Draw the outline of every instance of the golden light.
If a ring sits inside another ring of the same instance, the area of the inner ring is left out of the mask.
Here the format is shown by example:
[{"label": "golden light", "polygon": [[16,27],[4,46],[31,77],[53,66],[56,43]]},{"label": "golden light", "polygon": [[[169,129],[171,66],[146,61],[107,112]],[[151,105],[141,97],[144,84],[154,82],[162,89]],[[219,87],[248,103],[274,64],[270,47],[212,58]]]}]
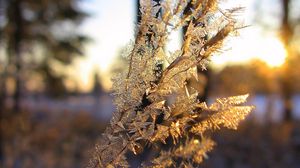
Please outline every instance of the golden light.
[{"label": "golden light", "polygon": [[273,35],[261,35],[254,31],[248,31],[248,33],[241,34],[241,38],[236,38],[228,44],[233,47],[229,50],[222,53],[218,56],[214,56],[212,59],[212,63],[217,67],[222,67],[228,64],[244,63],[250,61],[254,59],[258,59],[263,61],[267,63],[271,67],[277,67],[282,65],[285,61],[287,54],[284,46],[280,39]]},{"label": "golden light", "polygon": [[257,57],[265,62],[271,67],[277,67],[282,65],[285,61],[285,59],[287,55],[287,53],[283,44],[278,38],[272,37],[273,38],[269,38],[265,39],[264,44],[260,46],[256,56]]},{"label": "golden light", "polygon": [[[103,83],[105,88],[108,89],[111,87],[110,77],[111,79],[110,69],[120,50],[123,47],[133,38],[134,32],[133,28],[135,15],[134,1],[126,0],[121,5],[112,1],[104,1],[108,4],[103,5],[104,2],[96,1],[100,4],[91,6],[96,14],[88,20],[85,23],[83,30],[94,39],[94,42],[87,47],[86,58],[82,59],[76,63],[74,72],[70,73],[73,78],[77,80],[78,86],[82,91],[88,91],[92,88],[93,82],[93,76],[95,71],[99,71],[102,76]],[[237,64],[244,63],[253,59],[258,59],[262,60],[272,67],[281,66],[284,62],[287,54],[284,46],[274,33],[266,33],[262,27],[253,23],[253,12],[250,7],[255,3],[251,0],[236,1],[222,4],[226,9],[235,6],[246,6],[245,10],[239,17],[243,18],[246,25],[250,25],[252,26],[240,30],[240,37],[233,37],[231,41],[225,43],[225,50],[218,56],[212,57],[211,65],[216,69],[220,69],[225,66],[232,63]],[[166,53],[173,52],[181,46],[182,31],[176,31],[171,34],[169,43],[166,49]],[[122,12],[122,16],[118,14]]]}]

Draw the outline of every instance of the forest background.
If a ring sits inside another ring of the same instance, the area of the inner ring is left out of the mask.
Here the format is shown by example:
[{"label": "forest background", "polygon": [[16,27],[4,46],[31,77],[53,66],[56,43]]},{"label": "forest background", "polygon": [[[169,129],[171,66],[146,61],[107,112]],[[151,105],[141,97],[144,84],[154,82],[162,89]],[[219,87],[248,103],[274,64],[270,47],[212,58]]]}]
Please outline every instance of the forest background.
[{"label": "forest background", "polygon": [[[0,0],[0,80],[1,148],[0,159],[2,167],[83,167],[95,142],[109,121],[115,108],[112,102],[110,77],[116,72],[123,70],[124,62],[121,54],[134,35],[135,24],[138,20],[138,3],[134,0],[117,1],[87,0],[65,0],[58,2],[47,0],[40,1],[24,0]],[[224,2],[224,6],[245,6],[245,11],[238,16],[250,27],[242,29],[239,36],[228,42],[228,48],[212,58],[208,71],[199,73],[201,80],[201,85],[197,85],[197,90],[203,94],[203,100],[211,102],[217,97],[229,96],[250,93],[250,100],[247,104],[254,104],[256,108],[243,124],[238,132],[224,131],[216,137],[218,144],[217,148],[209,155],[210,159],[204,162],[203,167],[299,167],[300,147],[300,126],[297,122],[300,118],[300,71],[298,65],[300,61],[300,11],[300,2],[295,0],[248,0],[244,1]],[[180,44],[183,34],[179,31],[173,35],[167,50],[171,51]]]}]

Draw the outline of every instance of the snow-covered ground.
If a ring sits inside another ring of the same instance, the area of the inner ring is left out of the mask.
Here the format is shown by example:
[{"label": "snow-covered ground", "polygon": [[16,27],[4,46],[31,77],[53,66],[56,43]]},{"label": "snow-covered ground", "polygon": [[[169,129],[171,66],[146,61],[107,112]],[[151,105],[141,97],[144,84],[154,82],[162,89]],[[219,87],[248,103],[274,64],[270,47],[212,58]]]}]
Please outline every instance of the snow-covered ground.
[{"label": "snow-covered ground", "polygon": [[[90,95],[71,96],[65,99],[61,99],[37,98],[28,98],[24,100],[23,104],[28,110],[33,111],[45,111],[45,110],[53,112],[69,111],[78,112],[87,112],[101,119],[106,120],[110,119],[115,108],[113,104],[113,98],[108,94],[103,94],[97,97]],[[264,121],[268,117],[275,121],[280,121],[282,118],[283,105],[283,101],[280,95],[256,95],[249,98],[248,104],[256,107],[253,113],[248,118],[253,118],[259,121]],[[300,95],[295,95],[293,98],[293,115],[295,119],[300,119]]]},{"label": "snow-covered ground", "polygon": [[[251,97],[248,103],[249,104],[251,104],[255,106],[255,110],[251,116],[260,121],[264,121],[267,117],[271,117],[272,122],[273,121],[279,121],[282,119],[284,107],[283,104],[283,99],[279,96],[281,95],[256,95],[252,97]],[[293,98],[293,109],[292,113],[294,118],[296,119],[300,119],[300,95],[294,95]]]},{"label": "snow-covered ground", "polygon": [[110,94],[103,94],[99,96],[86,95],[74,96],[69,96],[68,98],[64,99],[53,99],[42,97],[44,98],[28,98],[22,102],[23,106],[30,111],[39,111],[60,112],[66,111],[79,112],[86,112],[102,120],[108,121],[111,117],[114,110],[115,112],[115,107],[113,104],[113,100]]}]

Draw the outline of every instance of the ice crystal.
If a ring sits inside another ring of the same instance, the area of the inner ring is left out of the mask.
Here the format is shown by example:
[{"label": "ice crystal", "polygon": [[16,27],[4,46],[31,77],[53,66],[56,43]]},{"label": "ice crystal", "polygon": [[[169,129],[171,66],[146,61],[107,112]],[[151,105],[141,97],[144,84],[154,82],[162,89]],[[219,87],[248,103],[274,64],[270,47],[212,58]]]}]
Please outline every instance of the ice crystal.
[{"label": "ice crystal", "polygon": [[[210,58],[214,53],[220,51],[226,38],[239,28],[234,16],[238,9],[226,10],[220,9],[218,0],[194,0],[160,1],[142,0],[140,9],[142,17],[137,29],[135,40],[125,51],[124,55],[128,61],[128,70],[119,74],[113,79],[114,102],[117,108],[109,125],[96,148],[89,167],[129,167],[126,157],[126,153],[131,152],[137,155],[142,152],[145,146],[153,147],[172,142],[172,149],[160,151],[158,156],[152,160],[151,164],[145,164],[146,167],[193,167],[202,162],[207,156],[207,152],[212,150],[215,144],[210,138],[209,133],[223,127],[231,129],[236,129],[240,121],[244,119],[253,107],[240,105],[246,102],[247,95],[218,99],[208,107],[205,102],[199,102],[197,90],[189,87],[187,81],[192,78],[198,79],[197,66],[205,69]],[[183,27],[187,27],[181,48],[173,53],[169,53],[164,50],[170,33]]]}]

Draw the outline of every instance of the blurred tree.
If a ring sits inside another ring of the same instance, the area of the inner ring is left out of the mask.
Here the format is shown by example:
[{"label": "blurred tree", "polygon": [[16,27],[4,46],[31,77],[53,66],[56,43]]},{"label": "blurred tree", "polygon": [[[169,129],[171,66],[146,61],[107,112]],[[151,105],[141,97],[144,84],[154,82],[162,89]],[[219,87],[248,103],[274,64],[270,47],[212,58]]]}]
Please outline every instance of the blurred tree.
[{"label": "blurred tree", "polygon": [[[279,80],[281,89],[281,93],[284,100],[284,115],[283,117],[285,121],[291,121],[293,108],[292,97],[299,89],[300,74],[299,73],[298,66],[300,62],[299,53],[299,49],[298,49],[300,37],[299,36],[300,31],[299,27],[300,19],[299,10],[300,3],[296,0],[279,0],[279,7],[282,9],[276,10],[272,10],[273,13],[269,13],[265,14],[263,10],[258,10],[257,15],[256,21],[261,25],[267,30],[274,30],[278,32],[287,52],[287,57],[285,62],[281,69],[279,76]],[[273,21],[277,19],[279,21],[279,25],[278,25],[268,21],[272,20]],[[273,15],[277,18],[270,19]],[[257,5],[262,1],[257,1]],[[266,8],[270,8],[273,6],[271,5]],[[280,13],[276,13],[275,12],[281,11]],[[259,9],[259,6],[255,7]],[[260,9],[266,9],[265,7]],[[268,17],[261,17],[266,16]]]},{"label": "blurred tree", "polygon": [[296,26],[299,25],[299,21],[300,17],[295,19],[292,19],[293,15],[296,15],[291,13],[291,3],[296,1],[286,0],[281,0],[282,14],[280,29],[280,36],[284,44],[287,51],[288,56],[285,63],[280,80],[281,84],[282,92],[284,100],[284,120],[287,121],[293,120],[292,119],[293,104],[292,102],[293,92],[295,91],[294,87],[296,83],[295,79],[296,79],[295,73],[297,65],[295,65],[295,61],[300,59],[296,58],[299,57],[295,50],[295,48],[293,42],[295,42],[295,36]]},{"label": "blurred tree", "polygon": [[210,94],[216,97],[220,95],[220,94],[224,96],[236,94],[242,94],[249,93],[252,95],[262,94],[261,95],[267,96],[267,109],[265,115],[264,121],[268,122],[272,122],[272,117],[274,97],[274,93],[278,93],[278,88],[276,80],[277,71],[276,71],[268,66],[263,62],[259,60],[255,60],[243,65],[229,65],[219,71],[213,71],[211,78],[212,82],[210,87],[212,88]]},{"label": "blurred tree", "polygon": [[7,90],[6,89],[5,81],[3,80],[5,77],[3,71],[3,64],[1,61],[0,66],[0,89],[1,87],[0,92],[0,107],[3,107],[4,103],[4,100],[6,96],[5,94],[7,93],[3,90]]},{"label": "blurred tree", "polygon": [[0,32],[1,36],[0,40],[5,44],[1,47],[6,47],[6,60],[7,62],[3,72],[7,76],[12,76],[15,80],[15,87],[13,96],[15,104],[14,107],[17,112],[19,110],[21,96],[24,85],[24,78],[30,78],[30,71],[38,72],[43,77],[47,93],[60,93],[64,90],[63,83],[63,77],[59,71],[62,71],[63,67],[71,63],[74,57],[77,56],[82,55],[83,43],[87,41],[87,37],[79,34],[76,30],[78,25],[87,15],[76,7],[77,0],[62,0],[58,1],[44,0],[1,0]]},{"label": "blurred tree", "polygon": [[[199,94],[198,96],[198,100],[201,102],[206,102],[208,98],[210,89],[211,89],[211,71],[210,67],[207,67],[206,70],[203,70],[201,66],[198,65],[197,67],[198,79],[193,78],[186,82],[190,83],[189,84],[189,86],[197,90]],[[183,13],[186,15],[187,14],[189,14],[193,12],[192,5],[192,1],[189,1]],[[194,24],[198,24],[203,26],[201,27],[205,27],[206,26],[204,22],[200,21],[193,20]],[[182,31],[183,39],[185,38],[184,36],[187,30],[188,26],[184,26]],[[205,42],[208,38],[207,36],[203,36],[205,37],[202,37]]]},{"label": "blurred tree", "polygon": [[252,93],[261,94],[268,94],[273,93],[277,91],[277,87],[275,83],[275,78],[273,70],[260,60],[256,60],[244,65],[235,65],[227,66],[219,72],[214,72],[213,83],[213,91],[219,94],[227,95],[238,94]]},{"label": "blurred tree", "polygon": [[141,13],[140,8],[140,4],[139,0],[136,0],[136,22],[139,23],[141,19]]},{"label": "blurred tree", "polygon": [[94,96],[99,97],[102,93],[103,95],[104,91],[101,81],[100,76],[97,70],[96,72],[95,70],[94,75],[94,81],[92,93]]}]

